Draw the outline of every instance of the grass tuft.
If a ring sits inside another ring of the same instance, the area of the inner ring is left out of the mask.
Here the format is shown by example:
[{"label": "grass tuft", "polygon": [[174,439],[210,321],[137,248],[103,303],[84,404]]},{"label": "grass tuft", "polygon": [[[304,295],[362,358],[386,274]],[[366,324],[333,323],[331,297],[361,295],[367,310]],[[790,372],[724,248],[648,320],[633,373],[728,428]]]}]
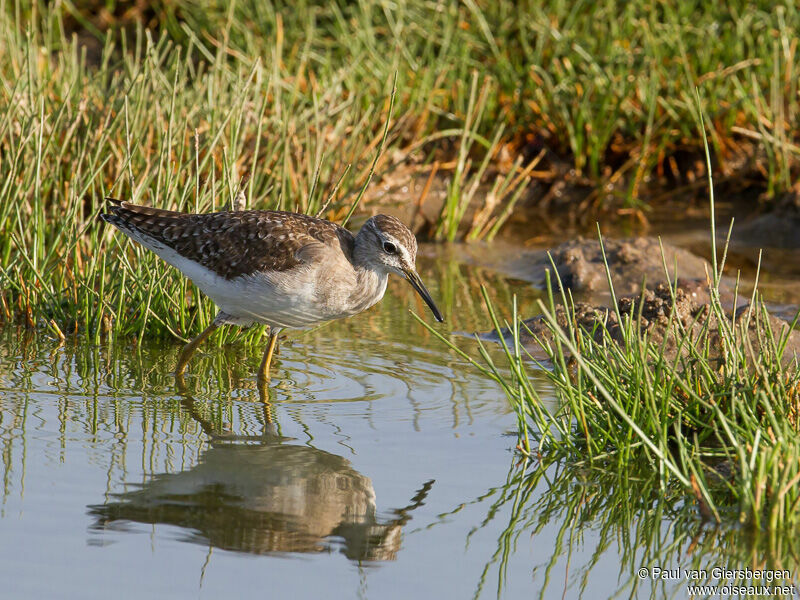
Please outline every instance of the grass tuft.
[{"label": "grass tuft", "polygon": [[[525,458],[538,460],[541,469],[566,462],[572,468],[601,468],[624,473],[633,464],[653,471],[663,494],[674,499],[677,488],[683,502],[693,502],[702,520],[747,526],[749,530],[770,536],[770,548],[792,535],[800,523],[800,374],[797,357],[784,356],[790,335],[800,316],[776,332],[755,281],[751,305],[734,318],[724,309],[719,292],[721,269],[715,247],[709,281],[711,302],[690,322],[679,315],[677,282],[670,288],[671,304],[662,340],[641,326],[642,300],[637,309],[623,313],[615,294],[607,259],[603,254],[616,321],[614,334],[601,318],[590,330],[579,324],[575,307],[559,279],[562,306],[557,306],[548,278],[549,302],[538,301],[553,342],[537,336],[519,319],[514,302],[510,322],[501,323],[492,304],[485,295],[487,310],[501,341],[503,365],[496,362],[479,339],[477,360],[462,351],[461,355],[488,376],[498,382],[517,412],[519,425],[519,451]],[[549,409],[540,382],[534,383],[533,374],[543,374],[557,400],[556,409]],[[525,333],[547,354],[544,361],[537,359],[520,343]],[[675,353],[667,352],[668,341],[674,341]],[[717,239],[712,221],[712,243]],[[452,347],[452,342],[440,335],[440,339]],[[710,199],[713,220],[713,192]],[[665,263],[667,281],[671,277]]]}]

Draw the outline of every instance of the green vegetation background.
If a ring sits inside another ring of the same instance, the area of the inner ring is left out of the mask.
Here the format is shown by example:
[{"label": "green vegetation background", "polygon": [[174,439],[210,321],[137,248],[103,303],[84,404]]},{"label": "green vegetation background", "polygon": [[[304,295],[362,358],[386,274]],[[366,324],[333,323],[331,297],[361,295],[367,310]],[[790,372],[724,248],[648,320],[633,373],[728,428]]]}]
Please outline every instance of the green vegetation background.
[{"label": "green vegetation background", "polygon": [[[428,0],[334,2],[193,1],[125,2],[19,2],[0,1],[0,312],[7,320],[49,325],[62,331],[189,337],[207,323],[214,310],[173,272],[101,227],[96,218],[107,195],[160,206],[203,211],[227,207],[242,187],[249,207],[297,210],[341,220],[355,200],[379,151],[377,177],[439,178],[446,187],[445,200],[421,236],[441,240],[493,238],[510,215],[565,180],[590,189],[596,205],[647,208],[649,185],[703,187],[704,161],[692,106],[698,86],[718,180],[737,177],[769,200],[790,192],[797,172],[798,63],[796,34],[800,11],[794,3],[620,2]],[[360,207],[368,209],[375,196],[367,193]]]}]

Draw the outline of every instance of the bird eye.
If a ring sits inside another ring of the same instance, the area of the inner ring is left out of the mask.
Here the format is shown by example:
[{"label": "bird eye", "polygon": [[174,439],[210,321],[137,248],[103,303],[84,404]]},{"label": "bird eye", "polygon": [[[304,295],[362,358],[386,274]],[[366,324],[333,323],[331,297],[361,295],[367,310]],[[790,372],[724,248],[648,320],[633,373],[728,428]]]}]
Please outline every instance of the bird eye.
[{"label": "bird eye", "polygon": [[396,246],[392,243],[387,241],[383,243],[383,249],[386,253],[390,254],[394,254],[398,251],[397,250]]}]

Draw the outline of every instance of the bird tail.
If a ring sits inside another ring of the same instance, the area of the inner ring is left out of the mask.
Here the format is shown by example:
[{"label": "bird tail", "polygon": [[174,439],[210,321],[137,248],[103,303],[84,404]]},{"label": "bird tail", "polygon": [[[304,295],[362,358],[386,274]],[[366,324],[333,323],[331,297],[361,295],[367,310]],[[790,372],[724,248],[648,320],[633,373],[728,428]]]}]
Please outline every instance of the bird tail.
[{"label": "bird tail", "polygon": [[178,219],[184,219],[188,215],[179,212],[138,205],[112,198],[104,198],[108,205],[108,212],[102,213],[100,217],[137,241],[142,242],[142,236],[157,236],[167,226],[173,223]]}]

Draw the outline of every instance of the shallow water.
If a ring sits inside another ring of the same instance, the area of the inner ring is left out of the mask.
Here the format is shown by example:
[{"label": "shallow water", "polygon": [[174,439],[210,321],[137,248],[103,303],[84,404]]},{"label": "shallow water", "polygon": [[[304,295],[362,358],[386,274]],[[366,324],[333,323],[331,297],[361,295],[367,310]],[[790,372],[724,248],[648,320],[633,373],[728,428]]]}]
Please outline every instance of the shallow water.
[{"label": "shallow water", "polygon": [[[168,342],[137,345],[123,340],[95,348],[74,340],[61,347],[50,337],[6,329],[0,344],[0,445],[3,462],[0,563],[9,597],[209,597],[250,592],[299,597],[407,597],[416,590],[436,590],[471,596],[489,556],[480,538],[497,539],[491,526],[469,543],[468,533],[486,517],[486,503],[476,500],[503,482],[513,460],[516,420],[499,388],[469,368],[411,318],[406,309],[416,307],[411,289],[395,281],[386,300],[368,314],[283,340],[266,404],[257,392],[253,375],[261,352],[238,345],[204,348],[191,365],[184,390],[169,373],[180,345]],[[448,325],[466,330],[488,326],[474,320],[480,308],[469,303],[477,284],[455,267],[443,287],[435,284],[439,276],[429,272],[430,286],[448,314]],[[531,584],[523,575],[517,583],[524,589]],[[521,555],[521,574],[529,569]]]},{"label": "shallow water", "polygon": [[[515,452],[517,420],[500,389],[439,342],[407,313],[409,305],[421,315],[424,309],[404,282],[393,282],[386,299],[369,313],[282,341],[267,399],[257,393],[254,378],[260,351],[240,345],[203,348],[191,364],[184,388],[169,374],[181,345],[170,342],[137,345],[122,339],[95,348],[75,339],[60,347],[51,337],[0,329],[0,446],[3,480],[0,514],[0,571],[8,597],[113,598],[211,598],[249,595],[340,598],[599,597],[677,593],[682,581],[659,586],[631,575],[639,565],[685,566],[690,537],[684,533],[666,555],[648,546],[663,538],[673,543],[672,515],[640,506],[650,525],[617,516],[619,483],[595,475],[552,468],[545,473],[521,472]],[[479,331],[491,328],[480,306],[478,284],[487,284],[498,306],[510,306],[513,293],[522,293],[520,314],[533,313],[533,291],[521,284],[428,252],[423,275],[448,320],[441,331]],[[692,560],[726,554],[711,536],[708,556],[695,548]],[[659,492],[637,489],[643,503]],[[468,338],[457,339],[464,348],[475,347]],[[635,543],[643,531],[648,543]]]}]

